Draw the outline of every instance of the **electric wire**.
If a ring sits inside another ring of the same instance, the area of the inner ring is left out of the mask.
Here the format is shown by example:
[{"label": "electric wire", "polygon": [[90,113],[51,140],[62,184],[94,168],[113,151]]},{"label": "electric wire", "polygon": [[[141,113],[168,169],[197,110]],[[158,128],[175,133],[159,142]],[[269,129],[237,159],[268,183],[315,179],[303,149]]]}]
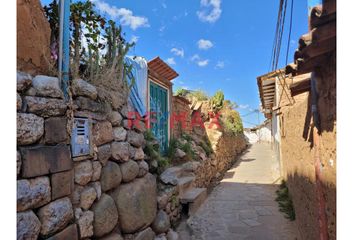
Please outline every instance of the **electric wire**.
[{"label": "electric wire", "polygon": [[287,45],[286,60],[286,66],[288,63],[288,58],[290,45],[291,37],[292,29],[293,13],[293,5],[294,1],[292,0],[291,1],[290,17],[289,30],[288,41]]}]

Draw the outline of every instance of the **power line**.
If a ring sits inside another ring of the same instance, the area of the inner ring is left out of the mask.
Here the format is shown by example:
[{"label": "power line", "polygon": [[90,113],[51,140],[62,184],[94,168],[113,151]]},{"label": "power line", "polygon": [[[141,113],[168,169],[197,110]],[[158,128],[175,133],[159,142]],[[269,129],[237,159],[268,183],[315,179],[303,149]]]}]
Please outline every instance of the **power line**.
[{"label": "power line", "polygon": [[283,35],[285,19],[286,15],[287,5],[287,0],[280,0],[279,4],[278,15],[275,34],[272,51],[271,61],[272,67],[272,71],[276,70],[278,66],[279,58],[281,50],[282,39]]},{"label": "power line", "polygon": [[294,1],[292,0],[291,1],[291,10],[290,10],[291,12],[290,17],[289,30],[288,41],[287,45],[286,60],[286,66],[288,62],[288,57],[290,45],[291,37],[292,29],[293,13],[293,5]]}]

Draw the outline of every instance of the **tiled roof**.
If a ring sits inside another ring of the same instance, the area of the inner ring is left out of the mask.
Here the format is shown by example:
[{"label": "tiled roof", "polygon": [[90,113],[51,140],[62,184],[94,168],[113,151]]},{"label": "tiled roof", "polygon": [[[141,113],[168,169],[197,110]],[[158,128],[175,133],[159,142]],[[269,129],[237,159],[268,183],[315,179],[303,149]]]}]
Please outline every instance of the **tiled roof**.
[{"label": "tiled roof", "polygon": [[314,7],[312,10],[309,18],[310,32],[301,36],[298,43],[298,48],[294,55],[294,63],[290,64],[286,67],[286,73],[296,75],[307,73],[313,71],[317,67],[322,65],[327,59],[329,54],[333,53],[336,49],[336,0],[327,0],[321,5]]}]

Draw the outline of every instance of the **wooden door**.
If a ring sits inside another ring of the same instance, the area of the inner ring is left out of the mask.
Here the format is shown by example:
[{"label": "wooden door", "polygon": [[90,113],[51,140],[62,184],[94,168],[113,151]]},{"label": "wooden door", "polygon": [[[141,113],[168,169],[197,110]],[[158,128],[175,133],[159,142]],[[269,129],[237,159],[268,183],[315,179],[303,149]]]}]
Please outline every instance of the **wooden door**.
[{"label": "wooden door", "polygon": [[153,133],[159,142],[160,146],[161,153],[165,154],[167,150],[168,146],[168,90],[150,81],[150,103],[151,129]]}]

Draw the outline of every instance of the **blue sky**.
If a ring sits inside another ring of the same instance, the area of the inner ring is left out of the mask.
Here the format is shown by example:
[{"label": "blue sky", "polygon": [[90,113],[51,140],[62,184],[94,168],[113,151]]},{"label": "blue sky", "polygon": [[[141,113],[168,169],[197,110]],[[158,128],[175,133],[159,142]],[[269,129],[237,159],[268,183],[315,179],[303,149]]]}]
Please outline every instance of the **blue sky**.
[{"label": "blue sky", "polygon": [[[98,0],[92,0],[103,15],[123,25],[126,40],[136,40],[136,45],[130,54],[142,56],[149,60],[157,56],[166,61],[181,75],[173,81],[174,88],[183,87],[190,89],[203,89],[210,95],[221,89],[225,94],[225,98],[230,99],[240,105],[238,110],[242,116],[259,107],[260,103],[256,81],[256,77],[269,71],[271,53],[275,30],[279,1],[275,0],[255,0],[249,1],[231,0]],[[307,32],[307,0],[294,0],[293,26],[289,56],[289,61],[292,62],[294,52],[297,47],[297,41],[300,36]],[[283,39],[283,46],[280,58],[279,67],[283,67],[285,63],[285,49],[288,37],[290,6],[289,4]],[[249,127],[258,122],[257,114],[251,114],[243,118],[245,127]],[[260,114],[260,121],[264,120],[263,114]],[[50,0],[41,0],[45,5]]]}]

